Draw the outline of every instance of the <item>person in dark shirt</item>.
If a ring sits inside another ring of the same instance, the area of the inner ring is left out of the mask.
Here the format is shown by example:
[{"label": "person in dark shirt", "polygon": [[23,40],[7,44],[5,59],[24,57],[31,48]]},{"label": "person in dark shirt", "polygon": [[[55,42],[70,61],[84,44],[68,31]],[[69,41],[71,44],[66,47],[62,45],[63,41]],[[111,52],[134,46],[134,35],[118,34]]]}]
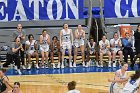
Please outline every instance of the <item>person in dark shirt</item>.
[{"label": "person in dark shirt", "polygon": [[126,33],[125,36],[126,37],[122,39],[123,52],[124,56],[124,62],[128,63],[128,55],[130,55],[131,62],[132,64],[130,66],[132,70],[133,68],[135,63],[134,60],[134,53],[132,47],[132,39],[130,35],[128,34],[130,33]]},{"label": "person in dark shirt", "polygon": [[[12,36],[14,41],[17,36],[20,40],[20,44],[21,43],[24,49],[25,49],[25,43],[26,31],[22,29],[22,24],[18,24],[17,26],[17,30],[13,32],[13,35]],[[25,67],[24,64],[25,66],[24,62],[25,64],[24,59],[24,51],[21,51],[20,54],[22,56],[21,59],[22,64],[22,68],[25,69]]]},{"label": "person in dark shirt", "polygon": [[[140,58],[140,25],[138,25],[137,28],[136,32],[134,34],[135,41],[135,45],[134,45],[136,49],[136,56],[134,60],[136,61],[137,58]],[[139,61],[138,66],[140,69],[140,63]]]},{"label": "person in dark shirt", "polygon": [[13,87],[9,84],[9,80],[7,76],[4,75],[6,74],[4,74],[6,70],[4,69],[0,69],[0,93],[8,93],[8,92],[11,88],[9,87]]},{"label": "person in dark shirt", "polygon": [[20,40],[17,36],[15,39],[15,42],[13,42],[8,52],[8,54],[10,54],[11,55],[13,59],[12,59],[15,63],[15,71],[16,69],[18,73],[21,74],[22,74],[20,70],[20,59],[23,57],[19,54],[23,51],[24,51],[22,44],[21,45]]},{"label": "person in dark shirt", "polygon": [[57,68],[60,68],[60,57],[61,59],[60,55],[61,57],[60,48],[60,42],[58,40],[57,36],[54,36],[52,39],[52,41],[50,45],[50,51],[51,49],[50,53],[51,59],[51,63],[53,68],[56,68],[54,62],[54,55],[58,55],[58,63]]}]

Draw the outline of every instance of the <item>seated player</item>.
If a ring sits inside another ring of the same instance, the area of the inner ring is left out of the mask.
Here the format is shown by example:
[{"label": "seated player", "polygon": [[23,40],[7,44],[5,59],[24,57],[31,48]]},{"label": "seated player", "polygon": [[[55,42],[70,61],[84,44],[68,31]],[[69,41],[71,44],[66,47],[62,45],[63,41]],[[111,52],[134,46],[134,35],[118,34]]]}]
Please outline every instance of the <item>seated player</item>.
[{"label": "seated player", "polygon": [[109,41],[107,40],[105,35],[103,35],[102,38],[103,39],[99,41],[99,45],[100,51],[99,50],[100,58],[100,67],[103,67],[103,55],[107,54],[109,58],[108,67],[111,67],[111,58],[110,45]]},{"label": "seated player", "polygon": [[38,66],[39,56],[38,58],[37,46],[37,42],[38,41],[34,40],[34,36],[31,34],[29,34],[28,36],[28,40],[25,42],[25,46],[27,51],[28,65],[29,63],[28,69],[32,68],[31,67],[31,57],[36,57],[36,67],[39,68]]},{"label": "seated player", "polygon": [[54,55],[57,55],[58,57],[58,63],[57,68],[60,68],[60,57],[61,59],[60,54],[61,56],[60,51],[60,42],[58,40],[57,36],[54,36],[52,39],[52,41],[50,45],[50,48],[51,52],[50,53],[51,57],[51,61],[53,68],[55,68],[54,59]]},{"label": "seated player", "polygon": [[[47,34],[47,30],[45,29],[43,29],[42,34],[41,36],[40,34],[40,40],[39,38],[40,42],[40,48],[42,59],[42,68],[48,68],[48,55],[49,51],[50,40],[50,36],[51,35]],[[47,65],[45,64],[46,62],[47,64]],[[44,63],[44,61],[45,61],[45,62]]]},{"label": "seated player", "polygon": [[123,53],[121,49],[122,45],[121,41],[118,37],[118,35],[116,31],[113,36],[114,38],[110,40],[111,50],[112,54],[113,66],[114,67],[116,67],[116,55],[119,55],[120,59],[119,65],[123,60]]},{"label": "seated player", "polygon": [[89,42],[86,44],[86,56],[88,64],[90,63],[89,60],[90,62],[90,57],[91,55],[95,55],[96,57],[96,63],[95,61],[97,67],[98,65],[98,55],[97,44],[95,43],[93,38],[90,38]]}]

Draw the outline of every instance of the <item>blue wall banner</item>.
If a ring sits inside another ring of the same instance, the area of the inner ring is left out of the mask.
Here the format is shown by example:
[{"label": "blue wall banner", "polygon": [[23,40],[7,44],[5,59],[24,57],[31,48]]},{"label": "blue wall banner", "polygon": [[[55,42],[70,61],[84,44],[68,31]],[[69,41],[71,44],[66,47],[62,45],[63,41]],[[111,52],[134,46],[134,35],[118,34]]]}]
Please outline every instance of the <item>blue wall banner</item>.
[{"label": "blue wall banner", "polygon": [[83,0],[0,0],[0,21],[21,21],[38,20],[60,20],[75,19],[79,19],[83,18]]},{"label": "blue wall banner", "polygon": [[104,0],[104,14],[105,18],[123,18],[136,17],[140,17],[140,0]]}]

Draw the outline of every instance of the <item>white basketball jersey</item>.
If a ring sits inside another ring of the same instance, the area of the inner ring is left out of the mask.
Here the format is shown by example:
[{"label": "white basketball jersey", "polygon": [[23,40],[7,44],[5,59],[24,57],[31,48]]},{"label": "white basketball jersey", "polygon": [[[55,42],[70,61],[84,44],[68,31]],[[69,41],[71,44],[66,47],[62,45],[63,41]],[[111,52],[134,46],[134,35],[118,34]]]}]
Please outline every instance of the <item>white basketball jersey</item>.
[{"label": "white basketball jersey", "polygon": [[129,79],[127,83],[125,85],[123,89],[123,91],[130,91],[128,92],[133,93],[137,90],[138,86],[139,88],[140,78],[136,80],[133,80]]},{"label": "white basketball jersey", "polygon": [[63,29],[62,32],[62,42],[70,42],[71,40],[70,41],[70,36],[71,30],[69,28],[67,32]]}]

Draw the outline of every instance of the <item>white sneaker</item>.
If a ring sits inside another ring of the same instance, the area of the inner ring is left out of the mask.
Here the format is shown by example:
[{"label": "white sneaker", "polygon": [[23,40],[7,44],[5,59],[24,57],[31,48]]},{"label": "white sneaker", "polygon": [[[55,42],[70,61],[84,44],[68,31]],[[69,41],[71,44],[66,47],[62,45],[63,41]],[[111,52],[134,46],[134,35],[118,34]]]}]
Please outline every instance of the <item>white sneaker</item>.
[{"label": "white sneaker", "polygon": [[86,62],[88,63],[84,66],[87,67],[89,66],[89,62]]},{"label": "white sneaker", "polygon": [[52,63],[52,67],[55,68],[56,68],[54,63]]},{"label": "white sneaker", "polygon": [[74,61],[73,66],[74,67],[76,67],[76,63]]},{"label": "white sneaker", "polygon": [[20,70],[21,69],[17,69],[18,74],[21,75],[22,74]]},{"label": "white sneaker", "polygon": [[31,69],[31,64],[29,64],[27,69]]},{"label": "white sneaker", "polygon": [[61,68],[64,68],[64,63],[62,63],[61,66]]},{"label": "white sneaker", "polygon": [[60,61],[57,66],[57,68],[60,68]]},{"label": "white sneaker", "polygon": [[14,69],[17,70],[17,66],[14,66]]},{"label": "white sneaker", "polygon": [[108,67],[111,67],[111,63],[108,63]]},{"label": "white sneaker", "polygon": [[99,62],[96,62],[96,66],[99,67],[101,66],[97,63]]},{"label": "white sneaker", "polygon": [[116,63],[113,63],[113,67],[116,67]]},{"label": "white sneaker", "polygon": [[26,69],[24,65],[22,65],[22,69]]},{"label": "white sneaker", "polygon": [[43,64],[41,68],[45,68],[45,66]]},{"label": "white sneaker", "polygon": [[102,61],[100,67],[103,67],[103,64]]},{"label": "white sneaker", "polygon": [[72,62],[70,62],[69,65],[69,67],[73,67],[72,64]]},{"label": "white sneaker", "polygon": [[37,65],[36,63],[36,68],[39,69],[38,63]]},{"label": "white sneaker", "polygon": [[83,64],[83,67],[85,67],[85,62],[81,63]]}]

